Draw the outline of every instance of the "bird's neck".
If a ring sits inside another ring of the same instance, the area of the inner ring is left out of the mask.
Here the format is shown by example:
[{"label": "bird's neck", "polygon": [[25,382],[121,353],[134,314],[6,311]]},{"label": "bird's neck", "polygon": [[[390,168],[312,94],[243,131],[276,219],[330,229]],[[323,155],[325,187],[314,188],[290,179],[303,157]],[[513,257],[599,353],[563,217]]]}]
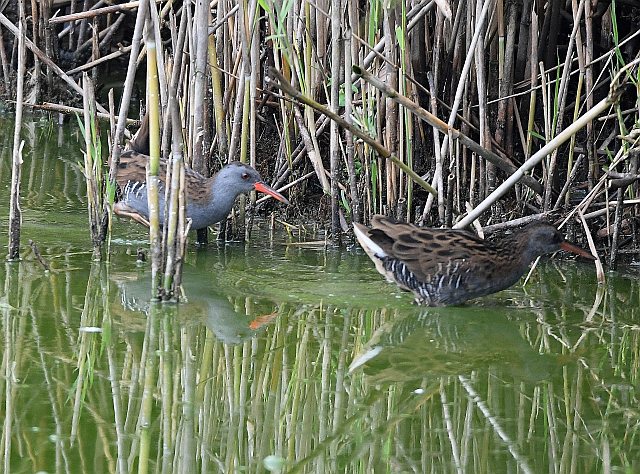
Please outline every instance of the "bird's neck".
[{"label": "bird's neck", "polygon": [[529,264],[537,258],[537,255],[531,250],[527,240],[522,238],[523,236],[516,234],[512,234],[503,238],[498,244],[503,250],[505,255],[512,255],[512,261],[514,265],[520,266],[524,269],[529,266]]},{"label": "bird's neck", "polygon": [[210,191],[209,200],[216,208],[221,213],[228,214],[233,206],[238,193],[223,180],[218,180],[216,175],[207,179],[207,189]]}]

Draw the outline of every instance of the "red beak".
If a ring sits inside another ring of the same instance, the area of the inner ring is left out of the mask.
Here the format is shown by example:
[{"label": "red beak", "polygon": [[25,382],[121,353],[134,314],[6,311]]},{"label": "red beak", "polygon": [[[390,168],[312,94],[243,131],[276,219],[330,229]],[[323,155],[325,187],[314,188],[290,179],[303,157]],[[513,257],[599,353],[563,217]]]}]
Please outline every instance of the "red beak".
[{"label": "red beak", "polygon": [[288,205],[289,201],[285,197],[263,182],[256,182],[253,187],[258,191],[266,194],[271,196],[280,201]]},{"label": "red beak", "polygon": [[560,244],[561,249],[578,255],[591,260],[595,260],[595,257],[588,252],[575,245],[565,241]]}]

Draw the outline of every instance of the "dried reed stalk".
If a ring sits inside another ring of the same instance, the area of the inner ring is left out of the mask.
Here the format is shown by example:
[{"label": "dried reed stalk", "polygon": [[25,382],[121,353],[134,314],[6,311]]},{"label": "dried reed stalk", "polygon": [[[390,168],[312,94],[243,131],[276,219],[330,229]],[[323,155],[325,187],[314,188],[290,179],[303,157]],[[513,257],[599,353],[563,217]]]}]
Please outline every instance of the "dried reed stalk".
[{"label": "dried reed stalk", "polygon": [[26,56],[26,21],[24,0],[19,0],[19,7],[18,48],[18,73],[16,89],[16,111],[13,142],[12,170],[10,204],[9,213],[9,230],[8,259],[13,262],[20,259],[20,237],[22,220],[22,216],[20,206],[20,188],[22,157],[22,150],[24,143],[20,137],[23,115],[24,79],[26,75],[26,68],[25,64]]}]

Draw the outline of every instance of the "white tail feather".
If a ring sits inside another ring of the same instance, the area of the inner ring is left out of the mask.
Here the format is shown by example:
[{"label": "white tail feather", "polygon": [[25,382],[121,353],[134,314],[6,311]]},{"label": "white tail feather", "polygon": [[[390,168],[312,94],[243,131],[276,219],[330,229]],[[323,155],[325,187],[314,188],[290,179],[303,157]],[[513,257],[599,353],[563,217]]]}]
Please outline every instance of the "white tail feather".
[{"label": "white tail feather", "polygon": [[367,228],[361,225],[354,222],[354,232],[360,244],[363,248],[371,257],[374,255],[379,258],[383,258],[387,256],[383,249],[376,244],[366,233],[363,229]]}]

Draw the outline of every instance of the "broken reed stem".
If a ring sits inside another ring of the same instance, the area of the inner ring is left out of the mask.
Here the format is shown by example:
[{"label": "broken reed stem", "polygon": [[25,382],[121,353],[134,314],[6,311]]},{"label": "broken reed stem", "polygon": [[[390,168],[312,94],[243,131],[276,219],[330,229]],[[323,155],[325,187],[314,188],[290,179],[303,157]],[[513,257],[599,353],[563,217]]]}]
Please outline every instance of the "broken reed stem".
[{"label": "broken reed stem", "polygon": [[177,261],[182,255],[182,248],[177,248],[182,239],[176,238],[183,233],[183,225],[180,225],[180,201],[184,201],[184,187],[180,188],[181,177],[184,173],[184,165],[180,117],[179,116],[179,107],[175,93],[173,89],[169,93],[169,112],[171,117],[172,143],[172,150],[170,163],[171,167],[171,182],[166,181],[166,186],[169,186],[168,215],[166,229],[166,254],[163,287],[163,299],[177,298],[179,294],[175,285],[175,273],[178,268]]},{"label": "broken reed stem", "polygon": [[[433,145],[435,161],[434,175],[431,184],[437,191],[438,215],[441,223],[444,221],[444,206],[443,181],[442,177],[443,171],[443,161],[442,150],[439,133],[437,127],[432,126]],[[437,90],[433,73],[429,72],[426,77],[429,83],[431,113],[436,117],[437,109]],[[422,214],[421,221],[424,221],[430,213],[433,203],[435,199],[433,194],[429,194]]]},{"label": "broken reed stem", "polygon": [[619,240],[622,221],[623,199],[626,186],[622,186],[617,189],[618,194],[617,198],[614,215],[613,232],[610,251],[609,266],[611,270],[615,270],[616,266],[619,247]]},{"label": "broken reed stem", "polygon": [[[159,280],[159,273],[162,266],[162,256],[160,230],[163,224],[160,220],[159,192],[160,146],[160,98],[157,65],[156,59],[157,54],[155,37],[153,31],[152,23],[149,19],[147,23],[147,36],[146,40],[147,56],[147,77],[149,128],[149,161],[147,167],[147,193],[150,229],[149,228],[150,247],[152,259],[152,297],[156,297]],[[165,216],[164,209],[161,216]]]},{"label": "broken reed stem", "polygon": [[[208,0],[196,0],[195,4],[194,17],[192,24],[192,41],[189,46],[195,49],[191,53],[191,61],[192,75],[190,93],[191,104],[190,109],[192,124],[189,135],[192,141],[191,158],[191,168],[205,176],[209,175],[207,159],[208,151],[208,114],[203,113],[206,109],[206,88],[208,48],[208,15],[209,4]],[[206,244],[208,240],[208,229],[197,229],[197,243]]]},{"label": "broken reed stem", "polygon": [[[109,43],[114,34],[119,30],[119,28],[127,17],[124,15],[120,15],[116,21],[108,27],[98,32],[97,25],[92,28],[92,33],[91,37],[77,47],[75,54],[79,55],[85,51],[93,47],[97,50],[97,46],[104,47],[108,43]],[[92,60],[98,59],[97,57],[93,57]]]},{"label": "broken reed stem", "polygon": [[[339,193],[338,182],[341,165],[341,146],[338,125],[335,121],[331,121],[329,134],[330,138],[329,154],[330,170],[330,191],[331,213],[331,231],[330,238],[335,243],[339,242],[340,232],[340,224]],[[340,5],[340,0],[331,0],[331,16],[330,20],[331,36],[331,77],[335,79],[331,81],[330,90],[330,109],[338,115],[340,106],[340,90],[342,82],[339,80],[340,76],[340,70],[342,66],[341,59],[341,27],[342,15]]]},{"label": "broken reed stem", "polygon": [[[258,137],[257,120],[258,94],[262,84],[258,83],[259,76],[263,75],[258,73],[261,69],[260,58],[260,53],[261,49],[259,31],[256,25],[259,20],[258,5],[258,0],[253,0],[248,2],[249,12],[249,30],[247,31],[250,46],[249,53],[249,73],[248,77],[249,97],[249,106],[248,108],[249,120],[248,128],[249,132],[248,140],[249,150],[249,163],[254,169],[257,165],[257,143]],[[249,240],[251,231],[253,212],[240,221],[244,227],[245,236],[245,240]],[[253,192],[248,197],[251,207],[254,207],[257,193]],[[241,197],[240,211],[244,214],[245,208],[245,204]]]},{"label": "broken reed stem", "polygon": [[598,256],[597,252],[590,229],[589,229],[585,218],[582,212],[579,209],[578,214],[579,218],[583,226],[590,250],[595,259],[596,274],[598,283],[602,285],[605,283],[605,275],[602,263]]},{"label": "broken reed stem", "polygon": [[[345,148],[349,181],[351,216],[353,222],[362,222],[362,207],[361,198],[358,189],[358,179],[356,174],[355,159],[354,135],[345,129]],[[344,37],[345,44],[344,47],[345,58],[344,63],[344,75],[345,81],[344,85],[345,101],[345,105],[344,114],[346,122],[353,125],[352,113],[354,108],[353,101],[352,77],[351,69],[353,62],[351,39],[352,34],[351,27],[345,28]]]},{"label": "broken reed stem", "polygon": [[194,170],[206,175],[206,165],[205,146],[206,142],[205,117],[204,111],[205,107],[208,47],[208,0],[196,0],[194,24],[194,50],[195,59],[193,75],[194,83],[192,92],[193,96],[193,103],[191,113],[193,117],[193,126],[192,135],[194,139],[192,161],[192,166]]},{"label": "broken reed stem", "polygon": [[[240,140],[240,150],[239,161],[243,163],[247,163],[248,159],[247,157],[248,153],[250,129],[249,123],[251,122],[250,118],[251,110],[250,101],[251,77],[247,70],[243,68],[244,72],[240,79],[244,85],[242,95],[238,95],[238,102],[242,97],[242,113]],[[246,195],[240,195],[239,199],[238,218],[236,222],[236,228],[240,236],[246,239],[246,222],[247,216],[245,215],[246,199]],[[248,63],[246,67],[250,67]]]},{"label": "broken reed stem", "polygon": [[[476,88],[478,96],[479,143],[484,149],[488,149],[490,145],[491,135],[489,128],[487,113],[488,109],[487,99],[488,91],[488,84],[486,60],[485,56],[483,52],[485,48],[485,36],[481,34],[476,45],[476,53],[474,56],[474,61],[477,75],[476,82]],[[483,199],[488,193],[495,183],[495,170],[491,168],[490,164],[484,161],[480,161],[479,166],[477,194],[478,199]],[[479,0],[476,4],[476,15],[481,18],[480,3]],[[486,26],[483,22],[474,34],[481,33]]]},{"label": "broken reed stem", "polygon": [[[377,121],[377,135],[388,150],[401,161],[402,161],[398,155],[398,132],[397,128],[398,118],[398,104],[387,97],[383,97],[380,103],[384,102],[386,113],[385,122],[394,124],[394,126],[382,128],[382,121]],[[384,54],[385,58],[390,64],[397,65],[397,53],[395,45],[395,12],[390,9],[384,8],[382,18],[382,33],[386,39]],[[393,206],[400,198],[399,187],[396,178],[397,172],[390,161],[385,160],[384,167],[384,183],[387,190],[386,197],[384,204],[386,208],[385,212],[395,217],[397,213],[397,209]],[[398,79],[394,69],[386,71],[385,84],[398,91]]]},{"label": "broken reed stem", "polygon": [[[592,9],[591,2],[585,2],[585,28],[586,36],[585,59],[585,88],[587,92],[586,97],[586,107],[588,111],[593,105],[594,99],[592,91],[594,87],[593,68],[592,62],[593,56],[593,46],[594,42],[593,29]],[[593,122],[588,122],[586,128],[586,145],[588,164],[588,170],[587,181],[590,188],[596,180],[597,167],[594,147],[593,146],[594,133]]]},{"label": "broken reed stem", "polygon": [[128,53],[132,50],[132,46],[127,46],[119,49],[119,50],[94,60],[70,70],[66,73],[70,76],[87,70],[92,69],[104,63],[116,58],[120,57]]},{"label": "broken reed stem", "polygon": [[[414,120],[412,114],[401,106],[401,120],[400,127],[403,134],[401,143],[404,148],[403,155],[408,166],[413,169],[415,156],[417,150],[414,146],[417,130],[414,126]],[[406,211],[399,217],[408,221],[412,221],[414,217],[414,191],[413,180],[407,179],[401,172],[402,184],[401,190],[404,194],[404,200]],[[407,79],[407,74],[411,67],[409,53],[404,45],[401,49],[401,58],[402,70],[399,74],[401,89],[404,95],[412,95],[415,90],[412,83]],[[406,21],[403,20],[403,46],[407,40],[406,25]]]},{"label": "broken reed stem", "polygon": [[87,188],[87,207],[91,236],[94,249],[93,252],[93,260],[99,260],[101,252],[101,245],[104,239],[101,230],[101,216],[102,202],[99,182],[102,183],[102,168],[101,157],[98,149],[99,143],[99,139],[96,128],[97,124],[95,116],[96,111],[94,87],[93,83],[85,72],[83,75],[83,82],[84,128],[85,147],[84,160],[84,171]]},{"label": "broken reed stem", "polygon": [[[20,203],[20,188],[22,157],[22,151],[24,144],[20,137],[23,115],[24,79],[26,75],[26,68],[25,64],[26,56],[26,24],[24,6],[24,1],[19,1],[19,8],[18,51],[18,64],[16,94],[16,115],[14,129],[12,164],[11,190],[9,216],[9,228],[8,261],[15,261],[20,259],[20,252],[21,214]],[[3,19],[5,17],[0,14]]]},{"label": "broken reed stem", "polygon": [[[31,85],[32,87],[30,98],[34,102],[39,102],[41,93],[41,63],[34,54],[33,61],[33,68]],[[37,45],[40,41],[39,30],[39,25],[40,21],[39,16],[39,9],[37,8],[35,0],[31,0],[31,11],[32,35],[33,43]]]},{"label": "broken reed stem", "polygon": [[[143,3],[147,3],[147,0],[143,1],[133,1],[128,3],[92,9],[86,11],[64,15],[57,16],[49,19],[50,24],[72,22],[77,22],[97,16],[111,13],[124,12],[138,8]],[[155,0],[158,3],[162,0]]]},{"label": "broken reed stem", "polygon": [[537,54],[538,50],[537,45],[538,21],[538,17],[535,10],[535,5],[532,5],[532,11],[530,49],[530,81],[531,85],[530,90],[529,108],[527,128],[527,139],[524,154],[525,158],[529,157],[531,153],[533,140],[533,133],[535,126],[536,97],[537,95],[537,69],[538,59]]},{"label": "broken reed stem", "polygon": [[[42,110],[59,112],[63,114],[70,115],[83,114],[83,108],[74,107],[61,104],[57,104],[46,102],[39,104],[29,104],[23,102],[23,106],[38,110]],[[111,114],[97,112],[95,116],[97,119],[106,121],[112,118]],[[125,118],[126,125],[140,125],[140,120]]]},{"label": "broken reed stem", "polygon": [[517,55],[516,31],[522,14],[521,7],[518,3],[508,2],[508,11],[506,29],[506,38],[504,41],[504,50],[501,59],[504,66],[499,79],[499,97],[503,99],[498,102],[496,130],[496,139],[498,146],[505,150],[507,156],[513,156],[514,115],[519,120],[520,117],[518,111],[514,114],[515,102],[509,98],[513,92],[513,82],[515,66]]}]

